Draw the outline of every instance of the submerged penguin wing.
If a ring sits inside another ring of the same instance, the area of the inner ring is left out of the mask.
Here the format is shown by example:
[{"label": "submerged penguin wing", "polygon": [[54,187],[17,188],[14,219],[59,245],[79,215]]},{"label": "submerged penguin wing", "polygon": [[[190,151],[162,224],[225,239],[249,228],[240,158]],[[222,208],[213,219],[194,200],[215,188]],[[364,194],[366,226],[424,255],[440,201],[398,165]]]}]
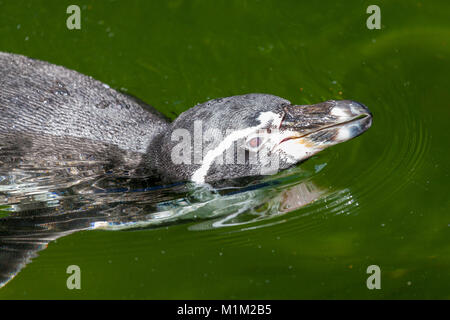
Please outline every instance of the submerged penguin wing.
[{"label": "submerged penguin wing", "polygon": [[[137,99],[114,90],[92,78],[60,66],[14,54],[0,52],[0,288],[4,285],[51,241],[72,232],[89,228],[92,221],[105,220],[101,205],[89,214],[85,211],[80,217],[79,208],[91,207],[91,202],[79,204],[73,203],[53,207],[46,197],[58,196],[52,191],[57,190],[72,192],[70,188],[74,185],[88,189],[88,195],[92,192],[91,187],[111,167],[117,168],[117,172],[127,171],[138,167],[149,143],[168,128],[169,122],[159,113]],[[67,209],[59,212],[60,207]]]},{"label": "submerged penguin wing", "polygon": [[7,284],[12,279],[16,276],[17,273],[35,257],[36,257],[38,252],[46,248],[49,242],[67,234],[60,233],[53,236],[49,235],[46,237],[34,237],[32,234],[26,237],[12,238],[0,238],[0,288]]}]

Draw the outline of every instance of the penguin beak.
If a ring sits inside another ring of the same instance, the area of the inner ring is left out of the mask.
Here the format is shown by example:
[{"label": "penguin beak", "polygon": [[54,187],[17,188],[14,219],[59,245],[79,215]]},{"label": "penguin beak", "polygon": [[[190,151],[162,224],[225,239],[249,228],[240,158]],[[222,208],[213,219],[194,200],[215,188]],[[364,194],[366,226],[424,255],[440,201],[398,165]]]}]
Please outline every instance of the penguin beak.
[{"label": "penguin beak", "polygon": [[292,134],[279,143],[292,139],[301,139],[316,149],[323,149],[328,146],[349,140],[360,135],[368,129],[369,129],[372,123],[372,115],[368,108],[362,104],[351,100],[332,100],[312,105],[291,105],[283,107],[285,114],[280,126],[280,130]]}]

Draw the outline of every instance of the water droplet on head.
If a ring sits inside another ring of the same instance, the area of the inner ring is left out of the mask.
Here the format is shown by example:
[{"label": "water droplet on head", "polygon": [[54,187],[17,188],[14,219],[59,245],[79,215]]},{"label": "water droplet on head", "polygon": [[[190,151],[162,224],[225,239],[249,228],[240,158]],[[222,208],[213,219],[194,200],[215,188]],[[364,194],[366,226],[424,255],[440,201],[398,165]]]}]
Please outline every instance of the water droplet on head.
[{"label": "water droplet on head", "polygon": [[103,100],[101,101],[94,106],[97,108],[102,109],[106,109],[108,106],[109,108],[110,102]]},{"label": "water droplet on head", "polygon": [[69,95],[69,91],[67,89],[64,84],[58,81],[56,82],[56,86],[53,90],[53,93],[57,95],[61,95],[65,96]]}]

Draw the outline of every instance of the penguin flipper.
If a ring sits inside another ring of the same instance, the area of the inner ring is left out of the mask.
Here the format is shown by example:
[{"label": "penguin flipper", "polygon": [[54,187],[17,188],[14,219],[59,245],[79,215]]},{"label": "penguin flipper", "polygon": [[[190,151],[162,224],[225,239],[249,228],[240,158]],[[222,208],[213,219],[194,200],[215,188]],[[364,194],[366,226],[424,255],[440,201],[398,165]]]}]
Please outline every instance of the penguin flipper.
[{"label": "penguin flipper", "polygon": [[34,239],[27,237],[28,238],[5,239],[0,239],[0,288],[4,286],[17,275],[17,273],[27,265],[33,258],[37,256],[37,252],[43,250],[51,239],[47,240],[41,239]]}]

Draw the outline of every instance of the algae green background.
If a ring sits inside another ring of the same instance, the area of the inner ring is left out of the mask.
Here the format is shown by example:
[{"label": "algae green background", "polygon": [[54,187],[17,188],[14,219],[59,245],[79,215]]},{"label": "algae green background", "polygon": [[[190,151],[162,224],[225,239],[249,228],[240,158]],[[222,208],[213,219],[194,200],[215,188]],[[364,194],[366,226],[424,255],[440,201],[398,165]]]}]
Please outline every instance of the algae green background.
[{"label": "algae green background", "polygon": [[[139,97],[172,118],[197,103],[212,98],[252,92],[270,93],[284,97],[298,104],[344,98],[357,100],[367,105],[374,114],[373,127],[361,137],[328,150],[308,162],[309,166],[326,162],[327,166],[313,179],[330,190],[348,189],[358,204],[343,214],[325,211],[323,202],[274,219],[277,224],[243,226],[204,231],[190,231],[188,223],[152,230],[130,231],[90,231],[73,234],[52,243],[0,292],[0,299],[29,298],[89,298],[180,299],[253,298],[257,299],[344,298],[380,299],[387,298],[450,298],[449,132],[448,128],[450,92],[450,3],[446,1],[271,1],[162,1],[0,0],[0,50],[22,54],[71,68]],[[77,3],[82,9],[82,28],[78,32],[66,29],[66,7]],[[368,290],[366,286],[366,268],[372,264],[380,265],[382,273],[382,290]],[[78,264],[82,271],[82,290],[66,289],[66,266]],[[382,30],[367,30],[366,7],[377,3],[381,8]],[[304,214],[319,207],[318,214]]]}]

